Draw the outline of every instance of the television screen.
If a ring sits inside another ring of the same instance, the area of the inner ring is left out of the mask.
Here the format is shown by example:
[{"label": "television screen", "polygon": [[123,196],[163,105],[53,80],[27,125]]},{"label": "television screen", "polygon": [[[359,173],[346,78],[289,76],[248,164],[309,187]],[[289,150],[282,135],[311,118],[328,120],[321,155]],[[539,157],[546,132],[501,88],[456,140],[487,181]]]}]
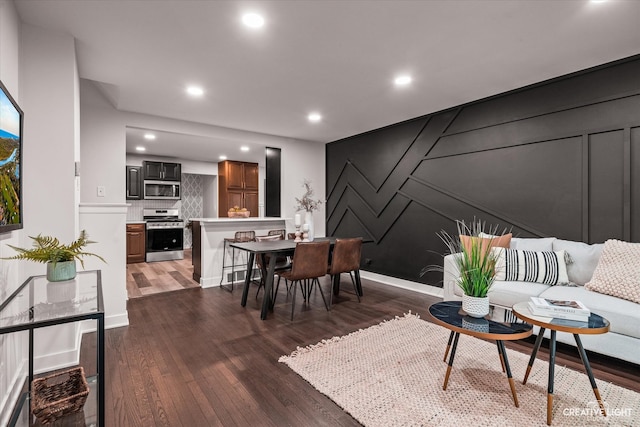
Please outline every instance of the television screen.
[{"label": "television screen", "polygon": [[22,209],[22,135],[23,113],[0,80],[0,233],[16,229],[22,228],[23,224]]}]

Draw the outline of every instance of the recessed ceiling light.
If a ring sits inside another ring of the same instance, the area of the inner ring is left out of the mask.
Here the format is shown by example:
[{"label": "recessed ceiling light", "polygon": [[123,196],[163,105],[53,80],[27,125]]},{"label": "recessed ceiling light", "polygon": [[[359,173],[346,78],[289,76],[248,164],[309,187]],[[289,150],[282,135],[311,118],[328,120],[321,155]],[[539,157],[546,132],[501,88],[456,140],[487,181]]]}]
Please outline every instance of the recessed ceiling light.
[{"label": "recessed ceiling light", "polygon": [[204,94],[204,90],[200,87],[196,86],[188,86],[186,90],[189,95],[197,97],[201,96]]},{"label": "recessed ceiling light", "polygon": [[146,148],[142,146],[137,146],[136,149],[138,151],[142,151],[140,152],[146,151]]},{"label": "recessed ceiling light", "polygon": [[225,155],[220,155],[219,158],[221,160],[226,160],[227,158],[227,156]]},{"label": "recessed ceiling light", "polygon": [[315,113],[310,113],[308,116],[308,120],[312,122],[317,122],[321,121],[322,117],[319,113],[313,112]]},{"label": "recessed ceiling light", "polygon": [[156,138],[155,134],[147,133],[143,135],[146,140],[155,140]]},{"label": "recessed ceiling light", "polygon": [[401,76],[397,76],[394,81],[395,85],[400,86],[404,86],[409,84],[413,81],[412,80],[411,76],[407,75],[399,75]]},{"label": "recessed ceiling light", "polygon": [[250,150],[248,146],[242,146],[240,147],[241,151],[246,152],[248,152]]},{"label": "recessed ceiling light", "polygon": [[242,16],[242,21],[247,27],[254,28],[259,28],[263,27],[264,23],[264,18],[260,15],[256,13],[247,13]]}]

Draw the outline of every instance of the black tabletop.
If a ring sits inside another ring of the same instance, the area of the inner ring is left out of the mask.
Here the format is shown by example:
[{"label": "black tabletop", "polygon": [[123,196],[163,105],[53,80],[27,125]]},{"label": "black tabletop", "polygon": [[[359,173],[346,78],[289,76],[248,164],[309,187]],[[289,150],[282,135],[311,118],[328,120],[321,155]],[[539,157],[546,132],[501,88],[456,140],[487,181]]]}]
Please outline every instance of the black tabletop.
[{"label": "black tabletop", "polygon": [[[231,243],[230,246],[239,249],[245,250],[251,252],[260,253],[286,252],[295,250],[297,242],[293,240],[267,240],[269,241],[236,243]],[[330,241],[331,245],[335,243],[335,238],[316,238],[313,242],[322,241]]]},{"label": "black tabletop", "polygon": [[452,330],[463,333],[493,339],[500,339],[504,340],[517,339],[530,335],[532,331],[532,326],[525,323],[519,323],[499,322],[485,318],[476,318],[469,316],[462,310],[460,301],[445,301],[433,304],[429,308],[429,312],[436,322]]}]

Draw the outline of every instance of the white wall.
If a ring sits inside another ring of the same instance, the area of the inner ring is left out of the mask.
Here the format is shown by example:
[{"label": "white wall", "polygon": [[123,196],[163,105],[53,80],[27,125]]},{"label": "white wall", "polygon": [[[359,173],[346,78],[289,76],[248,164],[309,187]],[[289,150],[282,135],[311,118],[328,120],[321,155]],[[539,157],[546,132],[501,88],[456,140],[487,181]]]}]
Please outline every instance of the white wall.
[{"label": "white wall", "polygon": [[[27,334],[23,333],[0,336],[0,425],[7,425],[11,410],[16,402],[23,380],[26,375]],[[13,2],[5,0],[0,0],[0,79],[18,104],[22,107],[22,102],[20,90],[19,68],[20,54],[19,56],[20,27],[19,20]],[[20,284],[24,276],[22,263],[0,260],[0,301],[4,301]],[[22,229],[0,234],[0,258],[13,255],[14,251],[5,245],[9,244],[22,247],[25,233]]]},{"label": "white wall", "polygon": [[[67,243],[78,237],[78,181],[75,175],[75,161],[79,156],[77,148],[79,108],[78,80],[74,39],[69,35],[22,24],[20,50],[21,55],[20,68],[22,105],[25,112],[24,129],[24,173],[23,177],[25,233],[30,236],[39,234],[52,235]],[[79,323],[36,330],[34,343],[35,371],[45,371],[75,363],[78,359],[78,339]],[[25,275],[45,274],[45,264],[25,263]]]}]

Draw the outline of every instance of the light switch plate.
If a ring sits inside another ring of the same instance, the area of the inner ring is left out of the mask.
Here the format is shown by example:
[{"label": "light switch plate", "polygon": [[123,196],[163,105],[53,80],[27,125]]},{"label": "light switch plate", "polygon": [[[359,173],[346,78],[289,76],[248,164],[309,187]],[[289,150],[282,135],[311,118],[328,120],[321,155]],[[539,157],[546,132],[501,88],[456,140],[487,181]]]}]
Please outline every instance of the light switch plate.
[{"label": "light switch plate", "polygon": [[105,197],[105,195],[106,191],[104,186],[97,186],[97,196],[100,197]]}]

